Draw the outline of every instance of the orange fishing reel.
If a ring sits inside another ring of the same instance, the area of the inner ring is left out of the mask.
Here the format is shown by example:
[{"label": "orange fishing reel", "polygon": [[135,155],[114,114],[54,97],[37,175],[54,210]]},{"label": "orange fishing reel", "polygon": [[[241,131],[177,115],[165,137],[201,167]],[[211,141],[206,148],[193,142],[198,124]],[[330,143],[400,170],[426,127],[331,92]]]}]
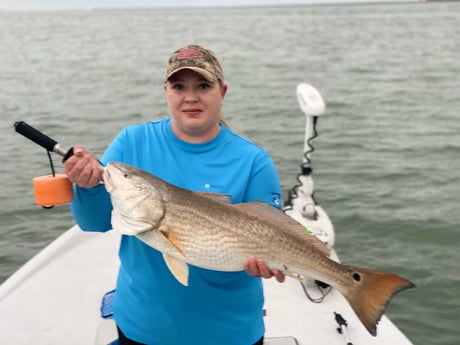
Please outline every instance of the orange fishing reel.
[{"label": "orange fishing reel", "polygon": [[36,204],[45,208],[51,208],[55,206],[70,203],[73,199],[73,191],[72,184],[66,174],[56,174],[54,168],[53,162],[51,158],[50,152],[56,153],[62,156],[64,162],[71,156],[73,155],[73,148],[66,151],[61,148],[57,142],[21,120],[20,122],[15,122],[14,126],[16,131],[32,141],[46,149],[48,156],[52,173],[50,175],[40,176],[33,178],[33,184],[35,200]]},{"label": "orange fishing reel", "polygon": [[67,204],[73,200],[73,192],[72,185],[66,174],[56,174],[54,175],[49,175],[34,177],[33,182],[35,201],[36,204],[43,207],[48,208],[55,206]]}]

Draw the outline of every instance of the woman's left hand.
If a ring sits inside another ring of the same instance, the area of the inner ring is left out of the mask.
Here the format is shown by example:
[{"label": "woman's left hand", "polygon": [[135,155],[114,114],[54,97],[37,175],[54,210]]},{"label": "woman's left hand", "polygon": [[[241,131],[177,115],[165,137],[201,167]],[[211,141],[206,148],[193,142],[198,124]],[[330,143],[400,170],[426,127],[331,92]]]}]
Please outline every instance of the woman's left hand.
[{"label": "woman's left hand", "polygon": [[277,270],[271,270],[265,262],[264,260],[255,257],[251,257],[245,262],[244,267],[247,273],[255,277],[270,278],[275,277],[278,282],[284,282],[285,276],[281,271]]}]

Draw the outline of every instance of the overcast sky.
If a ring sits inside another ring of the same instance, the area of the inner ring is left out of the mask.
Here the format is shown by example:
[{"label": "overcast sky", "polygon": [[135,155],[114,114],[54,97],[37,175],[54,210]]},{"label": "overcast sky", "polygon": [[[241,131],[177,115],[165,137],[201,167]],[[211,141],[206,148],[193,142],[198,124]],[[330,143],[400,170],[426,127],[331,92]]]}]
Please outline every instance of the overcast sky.
[{"label": "overcast sky", "polygon": [[301,4],[317,2],[337,2],[329,0],[0,0],[0,9],[47,9],[51,8],[60,9],[80,8],[82,9],[106,7],[173,7],[210,6],[223,5],[227,6],[256,5],[287,4]]}]

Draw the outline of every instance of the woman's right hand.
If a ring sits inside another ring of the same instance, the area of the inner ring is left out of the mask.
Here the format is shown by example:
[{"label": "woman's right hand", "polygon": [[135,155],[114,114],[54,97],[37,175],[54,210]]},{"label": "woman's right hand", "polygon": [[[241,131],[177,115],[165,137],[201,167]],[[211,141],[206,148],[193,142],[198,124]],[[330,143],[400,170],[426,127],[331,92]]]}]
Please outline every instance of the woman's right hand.
[{"label": "woman's right hand", "polygon": [[87,188],[96,186],[102,179],[103,167],[95,155],[89,150],[82,146],[76,145],[73,149],[73,155],[67,159],[64,165],[64,171],[72,183],[76,183],[78,186]]},{"label": "woman's right hand", "polygon": [[275,277],[277,281],[281,283],[285,281],[285,275],[279,270],[274,269],[274,270],[270,269],[267,265],[264,260],[254,257],[250,257],[245,261],[244,267],[247,273],[255,277],[259,277],[267,279]]}]

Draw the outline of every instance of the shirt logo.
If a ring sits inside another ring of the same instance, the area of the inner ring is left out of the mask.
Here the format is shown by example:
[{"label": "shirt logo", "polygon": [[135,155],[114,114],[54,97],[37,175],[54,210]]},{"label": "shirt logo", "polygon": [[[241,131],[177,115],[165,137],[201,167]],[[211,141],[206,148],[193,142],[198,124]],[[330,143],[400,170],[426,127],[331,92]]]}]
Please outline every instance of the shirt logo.
[{"label": "shirt logo", "polygon": [[270,204],[275,207],[279,209],[281,208],[281,200],[280,193],[272,193],[272,198]]},{"label": "shirt logo", "polygon": [[209,183],[205,183],[203,186],[206,191],[208,192],[221,193],[223,186],[222,185],[218,185]]}]

